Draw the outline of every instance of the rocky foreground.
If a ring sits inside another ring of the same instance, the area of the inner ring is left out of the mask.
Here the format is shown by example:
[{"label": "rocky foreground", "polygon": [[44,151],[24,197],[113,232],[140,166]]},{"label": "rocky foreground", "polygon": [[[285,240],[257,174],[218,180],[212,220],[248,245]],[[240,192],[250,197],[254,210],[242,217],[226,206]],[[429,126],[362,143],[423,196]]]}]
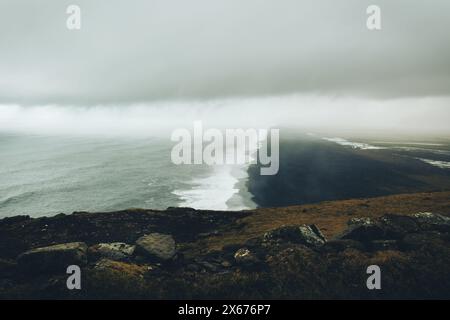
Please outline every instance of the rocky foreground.
[{"label": "rocky foreground", "polygon": [[[450,298],[450,193],[442,192],[323,203],[315,205],[236,212],[199,211],[187,208],[170,208],[164,211],[142,210],[130,210],[108,213],[78,213],[33,219],[27,216],[0,219],[0,299],[23,298],[93,299],[114,298],[180,299],[205,298],[255,299],[264,298],[280,299],[343,298],[371,299],[412,298]],[[69,276],[66,272],[68,265],[78,265],[81,269],[81,290],[69,290],[66,283]],[[381,290],[368,290],[366,283],[369,276],[366,271],[369,265],[378,265],[381,270]]]}]

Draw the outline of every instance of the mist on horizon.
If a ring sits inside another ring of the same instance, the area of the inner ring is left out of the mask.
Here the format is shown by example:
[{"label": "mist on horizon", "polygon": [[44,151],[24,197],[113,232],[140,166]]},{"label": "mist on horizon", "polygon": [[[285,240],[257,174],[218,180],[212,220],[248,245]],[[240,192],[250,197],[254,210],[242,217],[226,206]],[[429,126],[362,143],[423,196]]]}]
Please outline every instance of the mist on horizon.
[{"label": "mist on horizon", "polygon": [[414,137],[429,136],[449,136],[450,98],[415,98],[384,100],[373,100],[349,98],[291,95],[286,96],[197,101],[184,101],[158,102],[146,104],[98,106],[83,107],[79,106],[46,105],[36,106],[0,105],[0,132],[59,135],[126,136],[131,137],[159,136],[169,137],[172,130],[179,128],[192,128],[194,121],[202,121],[205,127],[224,129],[229,128],[294,128],[300,131],[342,132],[360,135],[374,134],[383,136],[410,135]]}]

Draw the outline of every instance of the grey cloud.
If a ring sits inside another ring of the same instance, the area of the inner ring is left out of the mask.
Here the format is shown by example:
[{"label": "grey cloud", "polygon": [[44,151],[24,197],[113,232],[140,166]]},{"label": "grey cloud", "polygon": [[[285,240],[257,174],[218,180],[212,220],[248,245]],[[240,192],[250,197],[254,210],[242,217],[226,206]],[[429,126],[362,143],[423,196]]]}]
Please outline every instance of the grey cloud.
[{"label": "grey cloud", "polygon": [[[276,95],[294,93],[336,95],[381,98],[436,96],[448,96],[450,92],[450,2],[446,0],[425,1],[419,0],[376,1],[356,0],[266,0],[138,0],[130,1],[108,0],[44,0],[40,1],[3,0],[0,5],[0,103],[39,104],[49,103],[83,105],[141,102],[164,99],[199,99],[238,96]],[[82,12],[82,31],[68,31],[65,26],[66,15],[65,10],[70,3],[80,5]],[[378,4],[382,10],[382,31],[368,31],[365,26],[366,17],[365,10],[369,4]]]}]

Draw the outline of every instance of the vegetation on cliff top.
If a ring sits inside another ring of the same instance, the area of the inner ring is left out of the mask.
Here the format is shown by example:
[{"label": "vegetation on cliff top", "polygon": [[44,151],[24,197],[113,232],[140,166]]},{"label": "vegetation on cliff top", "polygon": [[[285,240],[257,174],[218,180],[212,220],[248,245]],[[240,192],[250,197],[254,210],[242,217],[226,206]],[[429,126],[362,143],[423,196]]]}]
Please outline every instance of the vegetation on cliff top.
[{"label": "vegetation on cliff top", "polygon": [[[198,211],[186,208],[170,208],[165,211],[158,211],[137,209],[111,213],[79,213],[34,219],[23,216],[0,220],[0,298],[146,298],[150,299],[173,298],[276,298],[450,298],[450,276],[448,272],[450,261],[450,192],[390,196],[386,197],[321,203],[312,205],[233,212]],[[82,265],[82,290],[67,290],[65,269],[49,268],[62,259],[68,263],[76,262]],[[382,290],[368,290],[366,286],[367,267],[373,264],[380,265],[382,272]]]}]

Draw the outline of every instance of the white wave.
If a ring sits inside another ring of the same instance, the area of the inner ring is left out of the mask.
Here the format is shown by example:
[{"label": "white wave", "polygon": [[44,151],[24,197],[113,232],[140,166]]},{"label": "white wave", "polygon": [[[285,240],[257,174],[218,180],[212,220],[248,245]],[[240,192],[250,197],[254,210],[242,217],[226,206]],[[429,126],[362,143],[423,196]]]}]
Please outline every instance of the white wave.
[{"label": "white wave", "polygon": [[332,142],[336,143],[343,146],[347,146],[351,147],[355,149],[369,150],[384,149],[386,148],[380,147],[379,147],[367,144],[366,143],[352,142],[339,137],[331,138],[324,137],[323,139]]},{"label": "white wave", "polygon": [[435,143],[417,142],[398,142],[380,141],[376,141],[376,143],[385,144],[403,145],[409,145],[426,146],[443,146],[444,144],[439,143]]},{"label": "white wave", "polygon": [[426,152],[435,154],[440,155],[450,155],[450,151],[448,150],[430,149],[426,148],[410,147],[406,147],[394,146],[396,147],[392,147],[392,149],[396,149],[404,151],[409,151]]},{"label": "white wave", "polygon": [[[251,145],[245,152],[246,161],[244,164],[226,165],[217,165],[213,166],[213,173],[209,176],[205,178],[195,178],[189,183],[189,187],[185,190],[176,190],[172,192],[182,200],[180,206],[198,209],[213,210],[240,210],[251,209],[255,206],[250,207],[239,194],[240,192],[245,193],[249,190],[239,190],[239,182],[248,179],[248,175],[247,170],[250,164],[256,161],[257,150],[261,145],[261,141],[255,150]],[[231,146],[227,146],[226,151],[227,154],[233,151]],[[241,188],[245,188],[246,183],[241,183]],[[242,150],[236,150],[238,154]]]},{"label": "white wave", "polygon": [[450,169],[450,162],[434,160],[421,158],[417,158],[417,159],[422,161],[433,166],[438,167],[442,169]]},{"label": "white wave", "polygon": [[190,187],[186,190],[175,190],[172,193],[178,196],[183,201],[179,206],[187,207],[191,207],[196,209],[225,210],[229,209],[227,203],[239,190],[235,186],[239,180],[232,175],[232,166],[216,166],[212,175],[206,178],[194,179],[189,184],[193,187]]}]

